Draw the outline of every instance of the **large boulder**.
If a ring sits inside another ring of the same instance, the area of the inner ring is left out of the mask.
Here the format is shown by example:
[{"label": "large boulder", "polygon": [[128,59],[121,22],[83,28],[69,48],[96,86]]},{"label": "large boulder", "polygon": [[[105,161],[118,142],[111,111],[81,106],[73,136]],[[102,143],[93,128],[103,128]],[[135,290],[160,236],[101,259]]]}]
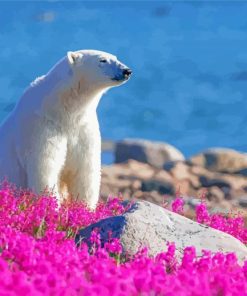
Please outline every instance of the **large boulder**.
[{"label": "large boulder", "polygon": [[202,166],[210,170],[218,172],[229,173],[238,173],[245,172],[245,169],[247,169],[247,154],[236,151],[232,149],[224,148],[211,148],[190,158],[190,162],[195,165]]},{"label": "large boulder", "polygon": [[149,255],[153,256],[161,252],[166,250],[166,246],[167,242],[174,242],[176,246],[178,258],[182,256],[183,250],[186,246],[195,246],[197,251],[198,256],[202,256],[202,250],[209,250],[214,253],[219,251],[227,253],[230,252],[235,252],[239,260],[242,262],[247,258],[247,247],[238,240],[230,235],[201,224],[195,222],[189,219],[146,201],[137,201],[124,215],[104,219],[94,224],[79,231],[76,240],[77,244],[84,240],[87,241],[90,236],[93,229],[98,228],[100,232],[102,243],[107,242],[109,230],[112,234],[112,237],[119,238],[125,253],[132,255],[138,251],[140,247],[148,247],[149,251]]},{"label": "large boulder", "polygon": [[177,149],[171,145],[166,143],[158,142],[154,142],[146,140],[136,139],[125,139],[125,140],[117,142],[115,148],[115,162],[118,163],[125,162],[131,159],[137,160],[137,161],[150,164],[151,165],[158,168],[162,168],[165,162],[174,161],[184,160],[183,154]]}]

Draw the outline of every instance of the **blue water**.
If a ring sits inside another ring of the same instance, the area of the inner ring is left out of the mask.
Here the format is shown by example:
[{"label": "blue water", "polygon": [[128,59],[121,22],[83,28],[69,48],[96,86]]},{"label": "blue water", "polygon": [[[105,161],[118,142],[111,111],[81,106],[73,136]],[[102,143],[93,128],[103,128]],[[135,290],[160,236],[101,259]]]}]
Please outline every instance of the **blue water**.
[{"label": "blue water", "polygon": [[205,2],[201,4],[194,2],[101,2],[57,2],[0,2],[0,122],[4,119],[13,107],[25,88],[34,78],[47,72],[51,66],[69,50],[93,48],[113,53],[122,61],[131,67],[134,73],[132,79],[125,85],[111,90],[103,97],[98,110],[103,138],[116,140],[128,137],[136,137],[169,142],[180,149],[188,156],[201,150],[213,146],[222,146],[247,151],[247,2]]}]

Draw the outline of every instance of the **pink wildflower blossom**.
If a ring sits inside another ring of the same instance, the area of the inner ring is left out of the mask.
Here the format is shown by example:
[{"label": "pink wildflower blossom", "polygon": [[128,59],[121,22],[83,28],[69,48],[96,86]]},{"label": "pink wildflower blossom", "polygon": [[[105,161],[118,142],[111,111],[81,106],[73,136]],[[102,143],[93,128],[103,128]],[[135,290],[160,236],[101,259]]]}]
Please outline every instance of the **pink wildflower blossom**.
[{"label": "pink wildflower blossom", "polygon": [[[90,242],[96,247],[92,253],[84,242],[78,248],[73,240],[77,230],[110,216],[123,214],[127,209],[119,199],[115,198],[111,199],[106,203],[100,203],[95,212],[90,211],[82,202],[68,202],[58,208],[55,198],[50,196],[36,196],[29,192],[20,192],[9,186],[3,186],[0,190],[0,295],[110,295],[207,295],[247,295],[247,260],[242,266],[238,264],[235,254],[229,254],[225,255],[221,253],[213,254],[205,250],[202,258],[196,258],[193,245],[185,248],[181,263],[176,260],[176,247],[172,242],[165,246],[162,253],[153,258],[148,255],[148,249],[144,247],[134,256],[130,257],[123,253],[120,241],[109,234],[109,241],[102,247],[98,230],[94,230]],[[198,222],[203,223],[231,234],[247,244],[247,233],[242,217],[225,217],[219,214],[211,216],[203,203],[196,210]],[[184,203],[176,199],[173,210],[180,213]]]}]

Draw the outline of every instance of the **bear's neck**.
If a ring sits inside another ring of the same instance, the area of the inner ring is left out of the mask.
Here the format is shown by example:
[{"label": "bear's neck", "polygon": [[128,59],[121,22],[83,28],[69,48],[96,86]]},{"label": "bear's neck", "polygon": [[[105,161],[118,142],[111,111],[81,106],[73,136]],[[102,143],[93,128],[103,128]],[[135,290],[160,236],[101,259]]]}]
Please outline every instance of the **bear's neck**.
[{"label": "bear's neck", "polygon": [[48,100],[46,100],[47,104],[45,107],[46,116],[54,121],[58,124],[64,126],[69,126],[82,123],[80,122],[87,122],[90,117],[95,115],[97,107],[102,96],[107,89],[97,88],[94,86],[90,86],[82,80],[76,79],[72,76],[68,69],[61,69],[64,65],[60,63],[59,68],[53,69],[48,73],[47,78],[48,81],[52,79],[51,83],[54,87],[50,95]]}]

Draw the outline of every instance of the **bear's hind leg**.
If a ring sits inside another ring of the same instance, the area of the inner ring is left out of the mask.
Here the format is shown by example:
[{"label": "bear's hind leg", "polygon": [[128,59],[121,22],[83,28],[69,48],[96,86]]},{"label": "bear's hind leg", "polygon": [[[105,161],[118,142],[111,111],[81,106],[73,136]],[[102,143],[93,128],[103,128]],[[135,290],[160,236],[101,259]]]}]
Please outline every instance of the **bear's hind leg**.
[{"label": "bear's hind leg", "polygon": [[28,187],[38,194],[42,193],[46,189],[53,192],[57,198],[59,203],[62,201],[59,190],[59,177],[64,165],[66,157],[67,147],[67,141],[65,138],[56,139],[58,140],[55,145],[52,141],[47,141],[41,145],[36,144],[36,147],[33,147],[33,153],[29,154],[27,165],[27,177]]}]

